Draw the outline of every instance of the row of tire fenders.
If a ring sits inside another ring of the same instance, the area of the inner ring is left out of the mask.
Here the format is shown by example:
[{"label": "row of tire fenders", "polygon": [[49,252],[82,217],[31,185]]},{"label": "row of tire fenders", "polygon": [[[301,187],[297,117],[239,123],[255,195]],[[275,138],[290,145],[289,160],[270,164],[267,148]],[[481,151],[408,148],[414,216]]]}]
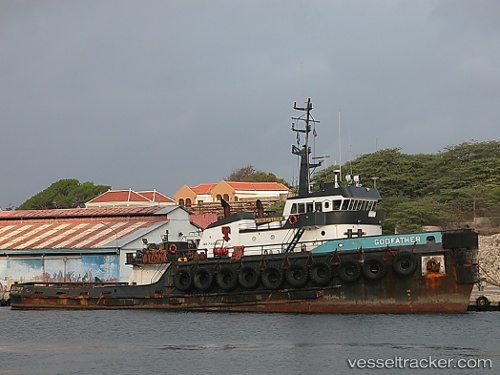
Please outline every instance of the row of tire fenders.
[{"label": "row of tire fenders", "polygon": [[[215,284],[224,291],[231,291],[240,286],[244,289],[251,290],[256,288],[261,284],[265,289],[276,290],[281,288],[286,281],[291,288],[301,288],[306,286],[309,281],[316,286],[325,286],[332,280],[335,270],[342,281],[350,283],[357,281],[362,276],[368,280],[375,281],[383,279],[387,271],[387,266],[381,256],[369,255],[361,262],[350,258],[341,260],[339,264],[331,266],[326,261],[315,261],[309,266],[294,262],[285,268],[274,264],[268,265],[261,269],[253,265],[247,265],[243,264],[239,270],[232,268],[228,265],[222,265],[216,271],[206,266],[199,266],[194,271],[187,267],[180,267],[174,275],[174,287],[181,292],[187,292],[193,289],[202,292],[208,292]],[[395,273],[401,276],[410,276],[415,272],[418,266],[418,259],[416,255],[407,251],[400,251],[393,257],[392,267]]]}]

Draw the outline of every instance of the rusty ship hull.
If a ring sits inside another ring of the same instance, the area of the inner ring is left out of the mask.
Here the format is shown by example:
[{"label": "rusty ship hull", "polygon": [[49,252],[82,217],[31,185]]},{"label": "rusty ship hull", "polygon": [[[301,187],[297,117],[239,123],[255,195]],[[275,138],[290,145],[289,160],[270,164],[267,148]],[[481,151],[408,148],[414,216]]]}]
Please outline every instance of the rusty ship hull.
[{"label": "rusty ship hull", "polygon": [[300,313],[461,313],[466,311],[472,288],[477,279],[477,234],[472,230],[443,233],[443,243],[430,243],[423,245],[407,245],[377,249],[357,249],[353,251],[336,251],[325,253],[297,253],[242,257],[238,259],[218,258],[171,262],[157,282],[146,285],[132,285],[97,283],[84,284],[80,283],[27,283],[15,285],[11,293],[11,309],[154,309],[177,310]]}]

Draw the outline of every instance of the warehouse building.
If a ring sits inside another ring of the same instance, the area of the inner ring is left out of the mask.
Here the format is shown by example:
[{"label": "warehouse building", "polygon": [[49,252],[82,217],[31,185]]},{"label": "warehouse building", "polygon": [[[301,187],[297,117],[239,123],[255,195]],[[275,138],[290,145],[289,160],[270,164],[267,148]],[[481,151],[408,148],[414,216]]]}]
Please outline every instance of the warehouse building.
[{"label": "warehouse building", "polygon": [[190,220],[190,213],[182,207],[168,203],[167,205],[142,206],[99,207],[68,209],[0,211],[0,290],[8,290],[13,282],[38,281],[42,282],[65,281],[92,281],[96,278],[103,281],[128,281],[132,266],[126,264],[126,254],[142,249],[145,242],[157,243],[167,236],[170,240],[177,241],[189,239],[198,242],[201,228]]}]

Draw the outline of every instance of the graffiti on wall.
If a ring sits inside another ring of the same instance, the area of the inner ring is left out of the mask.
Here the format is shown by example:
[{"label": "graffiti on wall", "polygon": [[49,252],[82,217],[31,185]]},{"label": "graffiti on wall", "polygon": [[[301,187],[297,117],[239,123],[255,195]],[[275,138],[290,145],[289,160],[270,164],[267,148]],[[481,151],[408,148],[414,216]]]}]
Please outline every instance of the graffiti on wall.
[{"label": "graffiti on wall", "polygon": [[116,255],[81,255],[83,256],[20,258],[0,258],[0,281],[2,281],[4,288],[15,282],[89,282],[93,281],[97,278],[102,281],[117,281],[119,278],[119,257]]}]

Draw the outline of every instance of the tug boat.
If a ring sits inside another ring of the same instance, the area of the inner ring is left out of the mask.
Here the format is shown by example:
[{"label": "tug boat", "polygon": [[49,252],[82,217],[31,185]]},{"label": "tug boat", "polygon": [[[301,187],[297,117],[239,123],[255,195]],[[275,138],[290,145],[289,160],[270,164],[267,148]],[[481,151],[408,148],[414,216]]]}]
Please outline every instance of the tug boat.
[{"label": "tug boat", "polygon": [[224,211],[224,218],[208,226],[201,235],[200,248],[213,248],[220,252],[226,252],[225,248],[244,245],[246,255],[256,255],[310,251],[319,245],[334,239],[382,235],[382,224],[385,217],[384,213],[377,211],[377,205],[381,198],[377,189],[362,186],[359,176],[346,175],[347,185],[341,186],[339,182],[340,170],[334,171],[334,181],[323,185],[316,191],[312,191],[310,182],[311,170],[320,166],[321,162],[313,164],[310,160],[309,134],[313,123],[318,122],[311,117],[312,105],[310,98],[303,109],[294,104],[294,109],[305,112],[303,116],[294,118],[294,120],[305,122],[305,128],[301,129],[292,124],[292,131],[304,135],[305,144],[301,149],[293,144],[291,153],[299,156],[301,160],[298,192],[297,196],[291,197],[286,200],[282,216],[264,216],[262,205],[257,201],[257,214],[246,212],[238,212],[230,215],[230,205],[222,200]]},{"label": "tug boat", "polygon": [[473,285],[478,281],[478,234],[470,228],[412,234],[382,235],[383,214],[376,209],[381,198],[376,188],[363,187],[358,177],[348,177],[346,186],[340,184],[338,171],[332,182],[312,191],[310,182],[311,170],[319,165],[310,162],[309,134],[315,121],[311,116],[312,104],[309,98],[304,107],[293,106],[304,114],[294,119],[305,128],[291,127],[304,141],[303,147],[292,146],[292,153],[299,156],[301,161],[298,195],[287,199],[282,216],[265,216],[261,203],[256,203],[257,213],[241,212],[231,214],[229,203],[222,201],[225,216],[206,228],[199,243],[165,241],[160,244],[127,255],[127,263],[133,266],[134,272],[154,271],[158,276],[153,283],[103,283],[98,280],[92,283],[23,283],[12,285],[10,295],[12,309],[142,309],[260,312],[327,313],[391,313],[466,312]]}]

